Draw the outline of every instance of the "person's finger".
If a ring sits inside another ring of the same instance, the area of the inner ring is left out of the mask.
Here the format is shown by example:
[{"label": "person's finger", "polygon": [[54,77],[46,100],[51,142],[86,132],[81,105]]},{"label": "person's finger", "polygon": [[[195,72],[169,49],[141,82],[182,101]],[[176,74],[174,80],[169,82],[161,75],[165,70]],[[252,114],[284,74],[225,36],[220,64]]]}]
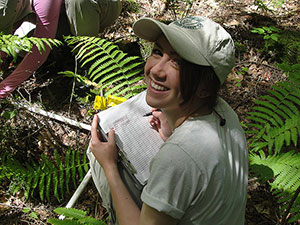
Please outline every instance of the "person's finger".
[{"label": "person's finger", "polygon": [[111,129],[108,134],[108,142],[111,144],[115,144],[115,133],[114,129]]},{"label": "person's finger", "polygon": [[160,118],[163,114],[162,112],[158,111],[153,111],[152,114],[154,117]]},{"label": "person's finger", "polygon": [[91,130],[91,134],[92,140],[94,139],[95,141],[96,137],[98,140],[98,133],[97,129],[98,123],[98,117],[99,116],[95,115],[92,122]]}]

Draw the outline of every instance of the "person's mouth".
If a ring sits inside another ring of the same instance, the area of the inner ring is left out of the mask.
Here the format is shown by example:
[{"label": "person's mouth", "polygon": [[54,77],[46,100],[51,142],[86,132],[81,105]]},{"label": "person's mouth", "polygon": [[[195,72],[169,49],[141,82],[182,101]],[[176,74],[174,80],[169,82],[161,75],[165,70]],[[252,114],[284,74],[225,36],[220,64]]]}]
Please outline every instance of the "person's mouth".
[{"label": "person's mouth", "polygon": [[168,88],[166,88],[166,87],[156,83],[152,80],[150,80],[150,85],[154,90],[159,91],[166,91],[170,89]]}]

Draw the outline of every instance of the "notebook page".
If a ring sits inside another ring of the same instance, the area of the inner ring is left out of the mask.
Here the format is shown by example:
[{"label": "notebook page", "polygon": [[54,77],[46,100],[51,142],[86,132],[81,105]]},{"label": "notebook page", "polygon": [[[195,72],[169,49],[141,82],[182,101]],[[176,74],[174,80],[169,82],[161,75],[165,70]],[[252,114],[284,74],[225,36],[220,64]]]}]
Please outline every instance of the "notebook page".
[{"label": "notebook page", "polygon": [[163,141],[158,133],[149,125],[148,118],[142,116],[146,113],[151,111],[151,107],[146,104],[145,97],[145,91],[121,104],[108,109],[99,113],[100,125],[106,133],[113,127],[115,129],[117,145],[122,151],[136,172],[134,175],[138,179],[141,184],[145,184],[149,176],[149,167],[152,159],[159,149]]}]

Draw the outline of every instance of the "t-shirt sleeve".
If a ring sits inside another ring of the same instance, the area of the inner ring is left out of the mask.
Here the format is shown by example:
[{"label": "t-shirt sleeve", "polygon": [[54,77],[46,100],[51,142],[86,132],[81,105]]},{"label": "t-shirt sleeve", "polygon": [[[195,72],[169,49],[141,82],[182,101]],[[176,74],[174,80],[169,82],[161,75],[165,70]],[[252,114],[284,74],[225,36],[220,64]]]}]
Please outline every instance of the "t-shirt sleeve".
[{"label": "t-shirt sleeve", "polygon": [[150,176],[141,196],[142,201],[151,207],[159,211],[167,214],[176,219],[181,219],[187,208],[191,205],[194,198],[199,192],[199,182],[201,178],[201,174],[199,170],[191,157],[177,145],[169,143],[165,143],[152,161],[150,167]]}]

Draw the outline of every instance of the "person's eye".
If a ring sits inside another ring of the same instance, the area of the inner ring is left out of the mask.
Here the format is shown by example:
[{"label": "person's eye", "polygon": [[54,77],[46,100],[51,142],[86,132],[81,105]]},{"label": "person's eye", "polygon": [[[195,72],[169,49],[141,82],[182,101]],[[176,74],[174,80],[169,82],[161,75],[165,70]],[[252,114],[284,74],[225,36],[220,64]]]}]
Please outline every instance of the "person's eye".
[{"label": "person's eye", "polygon": [[162,56],[163,55],[161,51],[157,48],[153,48],[152,53],[152,55],[157,55]]}]

